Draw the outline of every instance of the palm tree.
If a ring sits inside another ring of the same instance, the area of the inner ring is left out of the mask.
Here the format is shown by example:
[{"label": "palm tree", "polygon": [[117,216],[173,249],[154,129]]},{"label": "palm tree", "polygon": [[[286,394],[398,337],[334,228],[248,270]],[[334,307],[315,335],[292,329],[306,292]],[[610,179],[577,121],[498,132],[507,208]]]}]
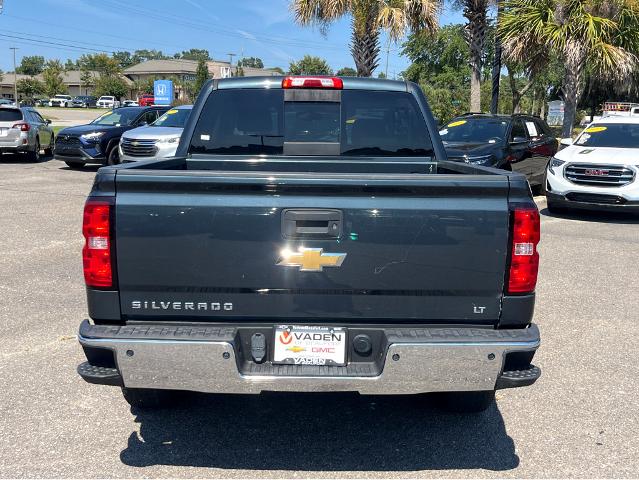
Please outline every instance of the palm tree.
[{"label": "palm tree", "polygon": [[438,18],[442,0],[290,0],[296,23],[305,26],[317,24],[324,33],[332,22],[347,15],[351,16],[352,26],[351,51],[356,67],[358,76],[370,77],[379,63],[379,35],[382,30],[386,30],[393,41],[400,39],[407,31],[435,31],[438,26]]},{"label": "palm tree", "polygon": [[470,110],[474,112],[481,112],[481,77],[484,58],[484,50],[486,35],[488,28],[488,20],[487,16],[490,0],[456,0],[455,5],[463,9],[463,14],[467,21],[465,28],[465,37],[469,47],[470,53],[471,81],[470,104]]},{"label": "palm tree", "polygon": [[564,65],[564,75],[562,88],[565,106],[562,134],[565,138],[571,136],[578,102],[584,88],[586,68],[604,78],[629,78],[636,68],[638,60],[636,55],[639,50],[639,3],[634,0],[506,0],[499,28],[499,32],[509,56],[512,60],[524,62],[529,58],[531,49],[551,49],[559,55]]}]

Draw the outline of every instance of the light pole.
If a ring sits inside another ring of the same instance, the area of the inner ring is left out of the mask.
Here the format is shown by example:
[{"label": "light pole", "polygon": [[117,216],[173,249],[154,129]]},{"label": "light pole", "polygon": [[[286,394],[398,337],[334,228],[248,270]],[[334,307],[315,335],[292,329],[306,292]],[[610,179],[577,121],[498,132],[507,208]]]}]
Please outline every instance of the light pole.
[{"label": "light pole", "polygon": [[238,55],[234,53],[233,53],[229,53],[227,54],[229,57],[230,68],[229,70],[230,76],[234,76],[232,75],[233,57],[236,56]]},{"label": "light pole", "polygon": [[14,100],[16,104],[16,106],[18,105],[17,84],[16,60],[16,53],[17,47],[9,47],[11,48],[9,49],[13,51],[13,58],[14,78]]},{"label": "light pole", "polygon": [[492,70],[491,106],[490,111],[494,115],[498,112],[498,108],[500,84],[501,72],[502,48],[501,41],[498,34],[497,29],[499,25],[499,21],[503,10],[503,1],[497,1],[497,18],[496,22],[494,56]]}]

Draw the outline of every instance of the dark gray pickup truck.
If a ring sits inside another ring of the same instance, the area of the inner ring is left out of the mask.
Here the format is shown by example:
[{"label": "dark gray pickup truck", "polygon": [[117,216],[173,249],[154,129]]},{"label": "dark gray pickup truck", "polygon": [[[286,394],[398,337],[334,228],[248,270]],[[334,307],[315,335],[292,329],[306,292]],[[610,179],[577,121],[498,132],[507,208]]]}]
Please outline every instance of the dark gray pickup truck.
[{"label": "dark gray pickup truck", "polygon": [[448,408],[477,412],[492,404],[495,390],[531,385],[541,373],[531,362],[540,341],[538,328],[532,322],[538,266],[539,214],[523,175],[448,161],[423,92],[413,83],[370,79],[313,77],[215,79],[203,87],[174,158],[100,168],[85,207],[83,229],[86,240],[83,256],[90,319],[82,322],[78,337],[88,360],[77,368],[87,382],[119,386],[130,404],[153,407],[174,399],[177,391],[254,394],[266,391],[314,392],[352,391],[364,394],[407,394],[436,393]]}]

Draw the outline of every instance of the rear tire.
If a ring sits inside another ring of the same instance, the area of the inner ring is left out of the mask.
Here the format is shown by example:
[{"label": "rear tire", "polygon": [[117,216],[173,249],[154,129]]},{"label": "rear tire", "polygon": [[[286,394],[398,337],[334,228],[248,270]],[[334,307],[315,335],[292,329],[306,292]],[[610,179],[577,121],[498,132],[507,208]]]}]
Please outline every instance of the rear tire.
[{"label": "rear tire", "polygon": [[169,407],[175,405],[178,397],[177,392],[169,390],[153,389],[142,389],[122,387],[122,393],[124,398],[131,407],[143,409],[156,409]]},{"label": "rear tire", "polygon": [[457,392],[448,392],[440,394],[439,399],[440,407],[446,411],[453,413],[479,413],[488,409],[495,401],[495,390],[489,391]]},{"label": "rear tire", "polygon": [[36,162],[40,161],[40,147],[41,149],[40,143],[38,138],[36,138],[35,143],[34,150],[27,153],[27,158],[28,156],[29,161]]},{"label": "rear tire", "polygon": [[52,133],[49,145],[44,151],[45,155],[50,156],[53,154],[53,149],[55,141],[54,135]]},{"label": "rear tire", "polygon": [[68,167],[72,169],[77,170],[83,169],[83,168],[85,165],[85,163],[81,162],[77,162],[65,161],[65,163]]}]

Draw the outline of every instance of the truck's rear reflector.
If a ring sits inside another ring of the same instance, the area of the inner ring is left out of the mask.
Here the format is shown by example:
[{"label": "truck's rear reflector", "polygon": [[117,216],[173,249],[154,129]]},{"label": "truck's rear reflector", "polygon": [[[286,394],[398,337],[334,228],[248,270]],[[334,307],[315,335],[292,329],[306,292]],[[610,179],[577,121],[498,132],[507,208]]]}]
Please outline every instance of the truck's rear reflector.
[{"label": "truck's rear reflector", "polygon": [[108,288],[113,286],[111,223],[111,217],[112,199],[99,199],[89,198],[84,206],[83,225],[83,234],[85,238],[85,245],[83,249],[83,266],[86,285],[92,287]]},{"label": "truck's rear reflector", "polygon": [[287,76],[282,81],[282,88],[286,89],[297,88],[312,88],[335,89],[343,89],[343,83],[342,79],[335,77],[304,76]]},{"label": "truck's rear reflector", "polygon": [[539,261],[539,255],[537,251],[537,246],[540,239],[540,216],[536,207],[516,207],[512,213],[512,229],[511,236],[512,240],[507,292],[517,294],[530,293],[534,291],[537,282]]}]

